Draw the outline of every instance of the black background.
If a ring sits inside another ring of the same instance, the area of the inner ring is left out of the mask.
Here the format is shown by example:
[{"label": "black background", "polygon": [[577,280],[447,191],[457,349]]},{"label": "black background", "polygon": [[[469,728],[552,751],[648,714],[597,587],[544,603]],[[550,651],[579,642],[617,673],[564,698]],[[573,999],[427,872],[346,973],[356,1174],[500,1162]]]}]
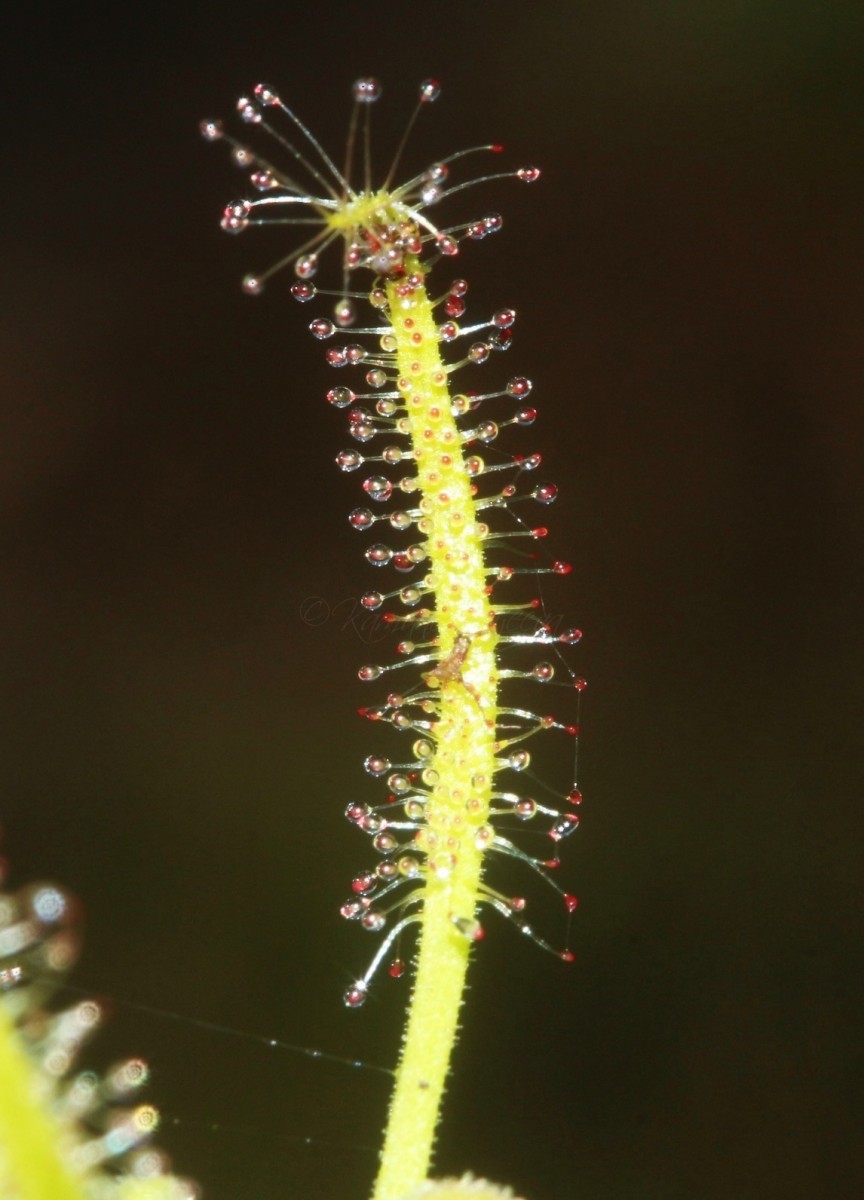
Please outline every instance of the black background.
[{"label": "black background", "polygon": [[[238,280],[291,248],[277,231],[229,240],[217,228],[222,205],[245,189],[224,151],[197,138],[200,117],[232,114],[234,98],[262,78],[275,84],[339,158],[354,77],[375,73],[386,87],[374,116],[380,163],[398,138],[422,78],[439,75],[446,88],[411,140],[406,171],[467,144],[502,139],[509,163],[537,162],[545,177],[531,189],[504,182],[459,201],[458,216],[502,210],[505,231],[461,256],[478,317],[505,303],[520,309],[515,346],[484,378],[531,374],[542,419],[514,448],[540,449],[563,497],[549,515],[552,549],[576,568],[551,601],[587,633],[576,666],[588,678],[582,747],[583,827],[567,851],[563,878],[583,901],[571,935],[578,963],[568,970],[497,922],[477,956],[437,1155],[440,1172],[471,1170],[514,1185],[531,1200],[798,1200],[859,1195],[860,1011],[862,878],[859,767],[861,448],[861,36],[858,5],[778,2],[370,5],[64,6],[33,5],[3,17],[2,424],[1,428],[3,823],[13,885],[45,876],[68,884],[88,907],[88,940],[76,981],[119,1002],[89,1061],[145,1053],[177,1169],[201,1180],[211,1200],[317,1195],[342,1200],[367,1194],[388,1091],[384,1076],[274,1051],[130,1008],[138,1004],[390,1065],[396,1057],[406,986],[382,979],[362,1012],[345,1011],[340,993],[370,956],[372,940],[337,917],[348,881],[371,852],[340,816],[348,799],[378,796],[359,765],[383,741],[353,710],[370,697],[355,678],[375,633],[351,620],[355,597],[378,583],[344,517],[360,493],[331,463],[346,439],[341,418],[319,399],[335,382],[280,279],[258,300],[242,296]],[[558,909],[537,893],[537,923],[557,941]],[[301,619],[310,596],[329,606],[323,624]]]}]

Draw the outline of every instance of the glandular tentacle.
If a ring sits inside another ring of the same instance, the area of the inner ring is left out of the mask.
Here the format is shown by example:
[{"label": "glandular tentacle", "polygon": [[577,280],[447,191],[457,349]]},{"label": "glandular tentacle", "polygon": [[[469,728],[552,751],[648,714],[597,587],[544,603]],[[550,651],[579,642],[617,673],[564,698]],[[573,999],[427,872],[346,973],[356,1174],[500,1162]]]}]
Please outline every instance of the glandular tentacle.
[{"label": "glandular tentacle", "polygon": [[[542,456],[508,449],[513,432],[535,424],[531,379],[517,374],[476,392],[453,385],[478,367],[486,371],[510,345],[516,313],[510,306],[473,321],[466,319],[468,283],[460,277],[432,296],[428,281],[437,264],[503,227],[500,214],[442,220],[448,201],[469,189],[507,178],[532,183],[540,173],[533,166],[458,178],[458,170],[469,157],[501,152],[497,143],[467,148],[437,161],[400,184],[393,181],[404,144],[418,114],[440,91],[435,80],[421,84],[419,101],[380,188],[372,186],[369,111],[382,90],[376,80],[356,82],[345,170],[341,173],[310,132],[269,88],[244,99],[239,110],[252,129],[273,133],[272,118],[278,111],[291,130],[278,138],[294,159],[290,176],[224,134],[217,122],[205,123],[205,137],[229,141],[239,165],[250,166],[257,197],[227,206],[222,223],[230,233],[281,222],[307,221],[317,228],[311,239],[253,278],[246,290],[257,294],[265,280],[293,262],[292,295],[303,304],[322,294],[337,298],[332,318],[316,315],[308,325],[331,366],[360,376],[328,390],[327,402],[346,413],[353,447],[340,451],[335,461],[344,473],[360,472],[363,501],[349,513],[350,525],[369,540],[363,556],[390,583],[364,594],[361,605],[401,632],[394,660],[363,664],[358,673],[364,683],[398,675],[399,691],[359,709],[363,717],[412,738],[411,753],[394,762],[378,752],[365,759],[366,772],[387,782],[387,802],[374,807],[352,802],[346,815],[369,835],[380,861],[357,877],[341,913],[384,938],[369,967],[345,995],[349,1007],[362,1005],[375,972],[423,911],[437,907],[456,936],[471,943],[481,935],[477,905],[499,911],[542,948],[553,949],[521,916],[525,906],[482,880],[487,859],[510,859],[547,878],[558,859],[532,856],[511,839],[531,819],[556,844],[572,834],[579,822],[567,797],[577,793],[575,767],[570,786],[543,804],[503,786],[508,774],[530,774],[530,756],[522,743],[557,731],[578,744],[578,722],[536,711],[515,694],[524,684],[569,691],[577,706],[584,682],[575,675],[565,655],[581,636],[576,629],[553,630],[540,596],[507,595],[529,574],[533,580],[570,574],[570,563],[536,557],[548,529],[521,516],[525,504],[550,505],[558,486],[535,476]],[[325,252],[341,241],[341,289],[318,289]],[[524,648],[545,647],[546,658],[524,661]],[[563,898],[570,896],[550,878],[549,887]],[[351,179],[361,156],[359,183]],[[366,271],[367,290],[357,286]]]}]

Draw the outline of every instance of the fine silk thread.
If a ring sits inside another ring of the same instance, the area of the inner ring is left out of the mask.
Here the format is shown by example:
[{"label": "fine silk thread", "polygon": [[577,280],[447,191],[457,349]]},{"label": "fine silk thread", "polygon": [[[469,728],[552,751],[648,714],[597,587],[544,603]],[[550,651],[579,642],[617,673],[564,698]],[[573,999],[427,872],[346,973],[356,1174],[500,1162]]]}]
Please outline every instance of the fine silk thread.
[{"label": "fine silk thread", "polygon": [[[586,683],[571,670],[564,653],[581,639],[577,628],[553,629],[539,595],[520,599],[508,585],[572,571],[565,561],[539,565],[532,546],[548,533],[518,515],[525,501],[547,507],[558,495],[555,484],[534,481],[542,456],[501,451],[510,426],[532,426],[531,381],[518,375],[483,392],[453,390],[451,375],[497,358],[509,346],[516,313],[507,307],[476,323],[463,323],[468,285],[458,278],[436,295],[430,291],[430,274],[459,253],[461,242],[484,239],[503,225],[497,213],[445,226],[433,221],[428,212],[463,190],[503,178],[532,183],[540,176],[535,167],[457,178],[465,158],[502,152],[496,143],[458,151],[398,185],[392,183],[410,130],[421,110],[439,97],[437,80],[421,83],[417,105],[382,186],[372,186],[369,113],[381,90],[375,79],[356,81],[345,163],[341,171],[310,131],[270,86],[261,84],[236,104],[241,119],[279,144],[284,169],[226,132],[218,120],[201,123],[206,140],[228,142],[235,164],[248,171],[255,196],[231,202],[223,211],[222,228],[235,235],[255,226],[299,225],[312,235],[264,271],[245,276],[243,290],[258,296],[271,278],[288,267],[295,276],[290,292],[302,304],[324,295],[334,299],[332,316],[316,316],[308,326],[334,368],[352,368],[362,381],[330,388],[327,401],[346,412],[353,445],[335,458],[342,472],[372,470],[361,482],[365,501],[348,515],[351,526],[372,538],[364,553],[369,565],[398,577],[388,590],[366,592],[361,604],[400,634],[394,662],[365,664],[358,675],[366,683],[398,671],[399,688],[360,710],[361,716],[408,739],[410,748],[394,761],[383,753],[369,754],[364,770],[387,787],[380,803],[351,802],[345,815],[371,839],[377,861],[355,877],[341,915],[382,936],[367,968],[344,994],[347,1007],[360,1008],[380,967],[396,978],[406,970],[399,946],[411,926],[419,930],[416,979],[375,1199],[392,1200],[425,1179],[471,946],[483,938],[482,911],[495,909],[538,945],[571,963],[572,950],[555,948],[524,919],[525,900],[494,889],[483,879],[490,854],[516,861],[545,880],[571,915],[578,902],[552,879],[559,844],[578,828],[581,797],[575,770],[567,788],[555,791],[533,778],[525,741],[546,730],[578,741],[578,702]],[[570,689],[573,716],[562,720],[520,704],[522,680]],[[316,281],[330,245],[341,245],[341,287],[321,289]],[[539,826],[553,843],[549,856],[531,854],[518,843],[518,828]],[[543,789],[544,802],[511,787],[514,774]],[[526,663],[526,651],[543,647],[547,658]],[[375,539],[378,526],[387,530],[387,542]]]}]

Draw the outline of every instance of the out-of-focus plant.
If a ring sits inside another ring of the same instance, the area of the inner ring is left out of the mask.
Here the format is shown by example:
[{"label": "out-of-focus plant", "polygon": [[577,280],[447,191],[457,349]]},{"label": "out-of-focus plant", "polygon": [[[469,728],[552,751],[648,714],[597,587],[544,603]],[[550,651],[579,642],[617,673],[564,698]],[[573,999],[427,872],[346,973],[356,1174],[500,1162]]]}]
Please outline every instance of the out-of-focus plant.
[{"label": "out-of-focus plant", "polygon": [[76,958],[79,941],[75,903],[55,885],[37,884],[15,893],[0,890],[0,1200],[193,1200],[199,1194],[195,1185],[172,1174],[166,1156],[147,1144],[159,1121],[157,1109],[137,1098],[148,1077],[147,1065],[137,1057],[116,1064],[101,1074],[75,1068],[80,1049],[101,1023],[103,1015],[100,1004],[86,998],[64,1009],[53,1002],[58,985]]}]

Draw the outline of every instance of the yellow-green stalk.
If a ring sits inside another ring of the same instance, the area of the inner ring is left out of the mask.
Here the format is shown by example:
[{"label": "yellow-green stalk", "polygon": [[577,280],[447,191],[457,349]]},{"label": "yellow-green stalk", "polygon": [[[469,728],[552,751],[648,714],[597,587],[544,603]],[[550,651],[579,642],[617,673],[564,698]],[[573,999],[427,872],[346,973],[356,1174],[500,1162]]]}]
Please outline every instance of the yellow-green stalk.
[{"label": "yellow-green stalk", "polygon": [[[489,600],[480,529],[439,348],[439,334],[425,285],[402,297],[394,283],[387,285],[388,312],[397,343],[398,386],[406,405],[419,482],[430,569],[427,578],[433,589],[441,663],[451,661],[457,639],[471,638],[464,659],[440,683],[440,708],[435,729],[436,751],[429,768],[434,774],[420,846],[427,854],[427,876],[421,918],[417,971],[374,1199],[395,1200],[427,1176],[444,1085],[455,1040],[467,966],[474,933],[494,767],[497,692],[496,635]],[[406,266],[411,274],[420,274],[420,265],[413,257]]]}]

